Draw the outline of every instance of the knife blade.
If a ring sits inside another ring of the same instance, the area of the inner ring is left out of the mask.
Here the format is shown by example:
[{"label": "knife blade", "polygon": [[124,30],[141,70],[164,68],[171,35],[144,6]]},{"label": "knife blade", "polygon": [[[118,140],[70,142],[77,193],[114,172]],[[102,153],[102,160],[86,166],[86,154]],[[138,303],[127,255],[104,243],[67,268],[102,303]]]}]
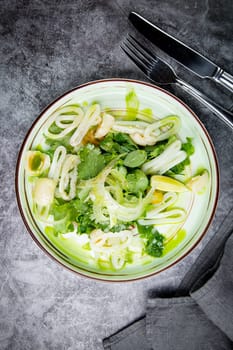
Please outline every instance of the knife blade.
[{"label": "knife blade", "polygon": [[233,91],[233,77],[204,56],[189,47],[188,46],[164,31],[143,17],[139,14],[135,12],[131,12],[128,17],[130,22],[134,25],[134,27],[150,41],[178,62],[202,78],[207,78],[212,79],[229,89],[231,91]]}]

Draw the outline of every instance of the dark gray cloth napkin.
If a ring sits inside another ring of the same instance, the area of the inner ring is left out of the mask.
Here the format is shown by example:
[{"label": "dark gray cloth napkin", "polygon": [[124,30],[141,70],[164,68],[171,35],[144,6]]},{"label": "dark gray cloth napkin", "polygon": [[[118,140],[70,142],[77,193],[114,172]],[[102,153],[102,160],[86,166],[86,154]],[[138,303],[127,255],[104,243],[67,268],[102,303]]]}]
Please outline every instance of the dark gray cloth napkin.
[{"label": "dark gray cloth napkin", "polygon": [[110,350],[148,350],[155,349],[160,350],[184,349],[195,350],[210,349],[223,350],[233,349],[233,239],[232,228],[233,208],[222,223],[214,236],[207,245],[181,283],[180,287],[172,297],[166,298],[157,295],[156,292],[151,292],[148,299],[146,316],[130,325],[103,341],[104,348]]}]

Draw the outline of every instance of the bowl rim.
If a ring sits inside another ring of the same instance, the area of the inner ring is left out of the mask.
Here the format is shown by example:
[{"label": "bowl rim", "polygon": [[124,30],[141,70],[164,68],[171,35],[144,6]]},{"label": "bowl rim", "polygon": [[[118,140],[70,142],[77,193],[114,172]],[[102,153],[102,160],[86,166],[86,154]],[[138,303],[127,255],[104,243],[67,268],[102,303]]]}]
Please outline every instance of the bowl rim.
[{"label": "bowl rim", "polygon": [[[194,249],[201,241],[207,232],[214,217],[218,203],[219,195],[220,171],[217,156],[212,139],[204,125],[195,113],[187,104],[170,92],[158,86],[151,83],[135,79],[121,78],[107,78],[105,79],[94,80],[79,85],[65,92],[56,98],[43,109],[33,122],[26,134],[19,150],[17,158],[15,174],[15,189],[18,208],[25,226],[28,232],[36,244],[43,251],[54,261],[61,266],[62,266],[76,275],[98,281],[112,283],[133,282],[148,278],[159,274],[178,263],[194,250]],[[60,261],[49,252],[39,241],[33,232],[29,225],[23,210],[23,206],[20,199],[20,193],[18,185],[20,163],[21,163],[24,147],[34,127],[50,107],[67,95],[75,91],[85,87],[106,82],[122,82],[139,84],[158,90],[166,94],[174,99],[189,111],[201,128],[209,142],[213,156],[216,173],[216,194],[214,200],[213,207],[208,222],[207,222],[203,231],[196,242],[185,252],[175,260],[160,270],[149,273],[147,275],[123,279],[109,279],[99,276],[97,277],[83,273],[75,270]]]}]

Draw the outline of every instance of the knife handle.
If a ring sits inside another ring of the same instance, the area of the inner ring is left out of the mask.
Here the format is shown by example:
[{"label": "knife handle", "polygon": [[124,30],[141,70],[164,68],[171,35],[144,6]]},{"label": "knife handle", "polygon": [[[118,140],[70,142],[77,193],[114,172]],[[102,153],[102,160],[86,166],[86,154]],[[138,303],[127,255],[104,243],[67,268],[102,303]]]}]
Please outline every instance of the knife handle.
[{"label": "knife handle", "polygon": [[232,76],[228,73],[221,69],[219,69],[215,75],[214,77],[215,81],[216,81],[221,84],[221,85],[225,87],[232,92],[233,92],[233,76]]},{"label": "knife handle", "polygon": [[195,88],[191,85],[187,83],[182,80],[177,78],[176,81],[182,88],[192,95],[198,100],[211,110],[216,115],[229,127],[233,130],[233,114],[216,103],[200,91]]}]

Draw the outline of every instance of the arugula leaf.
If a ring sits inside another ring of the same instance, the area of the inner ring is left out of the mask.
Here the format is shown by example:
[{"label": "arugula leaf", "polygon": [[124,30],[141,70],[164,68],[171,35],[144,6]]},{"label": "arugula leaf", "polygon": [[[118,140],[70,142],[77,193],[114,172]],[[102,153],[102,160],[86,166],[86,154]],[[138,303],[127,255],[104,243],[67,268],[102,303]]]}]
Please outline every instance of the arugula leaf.
[{"label": "arugula leaf", "polygon": [[91,204],[90,201],[86,201],[86,202],[80,199],[76,198],[77,199],[72,200],[72,204],[75,210],[77,216],[77,213],[81,214],[85,214],[85,212],[89,212]]},{"label": "arugula leaf", "polygon": [[137,223],[138,230],[141,237],[146,239],[145,248],[145,252],[149,255],[153,256],[154,257],[161,257],[163,253],[164,247],[164,243],[165,237],[156,230],[155,226],[151,225],[149,225],[143,226]]},{"label": "arugula leaf", "polygon": [[78,166],[78,175],[81,180],[86,180],[94,177],[98,175],[100,172],[105,166],[105,159],[103,155],[101,154],[101,150],[97,147],[91,144],[88,144],[81,148],[81,149],[79,153],[80,157],[80,162]]}]

